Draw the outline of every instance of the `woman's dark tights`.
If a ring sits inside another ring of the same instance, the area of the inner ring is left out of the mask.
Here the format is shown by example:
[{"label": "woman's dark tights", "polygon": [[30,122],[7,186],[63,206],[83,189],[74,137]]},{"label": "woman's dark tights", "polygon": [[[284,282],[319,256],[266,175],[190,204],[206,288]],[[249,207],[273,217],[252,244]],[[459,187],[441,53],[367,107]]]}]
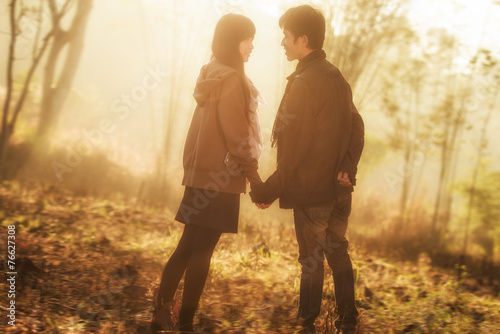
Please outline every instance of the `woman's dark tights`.
[{"label": "woman's dark tights", "polygon": [[175,251],[171,256],[166,265],[163,272],[157,299],[158,304],[160,305],[173,299],[179,283],[185,271],[184,287],[179,322],[182,327],[192,325],[195,312],[197,308],[208,274],[212,255],[215,247],[222,233],[210,228],[186,224],[183,233]]}]

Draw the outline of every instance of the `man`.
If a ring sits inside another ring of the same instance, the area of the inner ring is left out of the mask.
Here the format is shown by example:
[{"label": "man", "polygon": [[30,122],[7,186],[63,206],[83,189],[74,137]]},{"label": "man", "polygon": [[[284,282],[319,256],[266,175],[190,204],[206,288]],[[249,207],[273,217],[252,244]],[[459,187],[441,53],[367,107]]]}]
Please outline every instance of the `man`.
[{"label": "man", "polygon": [[348,242],[345,237],[351,206],[351,195],[364,142],[364,124],[352,101],[351,88],[337,68],[325,59],[326,55],[322,49],[325,33],[325,18],[320,12],[307,5],[290,8],[278,21],[285,34],[281,44],[289,61],[299,60],[295,71],[289,77],[273,128],[272,145],[277,145],[277,169],[265,182],[254,186],[250,193],[252,200],[261,208],[266,208],[278,198],[281,208],[293,208],[301,268],[300,301],[298,314],[305,333],[315,333],[314,322],[320,312],[324,272],[323,262],[325,255],[333,274],[334,280],[337,318],[335,324],[338,333],[354,333],[358,314],[355,306],[352,264],[348,252]]}]

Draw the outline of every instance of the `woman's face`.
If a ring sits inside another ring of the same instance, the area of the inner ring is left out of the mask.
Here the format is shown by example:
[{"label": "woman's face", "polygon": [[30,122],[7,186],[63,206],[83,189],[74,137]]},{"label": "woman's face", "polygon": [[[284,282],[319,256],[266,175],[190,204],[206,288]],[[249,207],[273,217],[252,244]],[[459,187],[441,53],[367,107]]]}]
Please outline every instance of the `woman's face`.
[{"label": "woman's face", "polygon": [[252,36],[240,42],[239,47],[239,51],[244,62],[247,62],[254,47],[253,45],[253,41],[254,37]]}]

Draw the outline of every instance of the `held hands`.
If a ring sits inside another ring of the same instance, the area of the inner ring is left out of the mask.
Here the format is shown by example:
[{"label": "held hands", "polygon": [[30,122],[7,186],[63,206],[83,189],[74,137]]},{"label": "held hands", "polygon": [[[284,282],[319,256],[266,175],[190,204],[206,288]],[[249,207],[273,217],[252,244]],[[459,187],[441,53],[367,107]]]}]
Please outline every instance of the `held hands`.
[{"label": "held hands", "polygon": [[[251,198],[253,203],[260,209],[266,209],[270,207],[275,200],[270,200],[269,195],[266,191],[266,183],[262,182],[252,186],[252,189],[249,194]],[[351,187],[352,185],[348,172],[342,172],[342,171],[338,173],[337,180],[342,187]]]},{"label": "held hands", "polygon": [[269,204],[259,203],[255,203],[256,206],[260,209],[265,209],[269,208],[272,204],[273,203]]},{"label": "held hands", "polygon": [[252,189],[249,194],[251,198],[253,203],[255,203],[258,208],[261,209],[266,209],[270,207],[274,201],[268,201],[264,182],[260,183],[252,186]]},{"label": "held hands", "polygon": [[338,175],[337,179],[340,185],[344,187],[348,187],[352,186],[352,184],[349,177],[348,173],[342,171],[338,173]]},{"label": "held hands", "polygon": [[[266,190],[266,183],[262,182],[252,186],[252,189],[249,194],[251,198],[253,203],[260,209],[266,209],[270,207],[275,200],[270,200],[269,195]],[[340,171],[337,176],[337,180],[342,187],[351,187],[352,183],[348,173]]]}]

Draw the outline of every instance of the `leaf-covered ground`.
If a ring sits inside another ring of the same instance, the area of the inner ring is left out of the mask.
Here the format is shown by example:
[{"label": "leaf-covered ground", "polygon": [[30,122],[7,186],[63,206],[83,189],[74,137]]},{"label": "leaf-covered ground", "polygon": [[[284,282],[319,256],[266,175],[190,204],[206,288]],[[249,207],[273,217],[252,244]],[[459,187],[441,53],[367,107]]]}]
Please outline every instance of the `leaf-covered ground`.
[{"label": "leaf-covered ground", "polygon": [[[22,190],[14,184],[0,187],[0,230],[2,243],[1,282],[7,282],[7,241],[8,225],[15,225],[16,239],[15,328],[7,324],[9,285],[3,283],[0,297],[2,317],[0,332],[22,333],[147,333],[145,320],[150,318],[154,291],[158,284],[163,266],[176,245],[182,231],[182,225],[173,221],[174,213],[137,207],[133,205],[78,197],[54,188]],[[299,270],[293,224],[289,221],[278,221],[267,218],[266,213],[248,210],[243,206],[239,235],[223,235],[217,247],[196,321],[202,332],[225,333],[294,333],[297,325],[295,317],[298,298]],[[422,254],[418,263],[392,262],[365,254],[362,249],[353,248],[351,252],[356,274],[356,296],[360,312],[359,333],[497,333],[500,326],[500,300],[487,287],[475,286],[471,278],[457,282],[452,274],[432,267],[429,258]],[[334,316],[333,284],[330,271],[326,269],[322,313],[317,322],[319,332],[331,333]],[[182,281],[177,294],[182,294]]]}]

